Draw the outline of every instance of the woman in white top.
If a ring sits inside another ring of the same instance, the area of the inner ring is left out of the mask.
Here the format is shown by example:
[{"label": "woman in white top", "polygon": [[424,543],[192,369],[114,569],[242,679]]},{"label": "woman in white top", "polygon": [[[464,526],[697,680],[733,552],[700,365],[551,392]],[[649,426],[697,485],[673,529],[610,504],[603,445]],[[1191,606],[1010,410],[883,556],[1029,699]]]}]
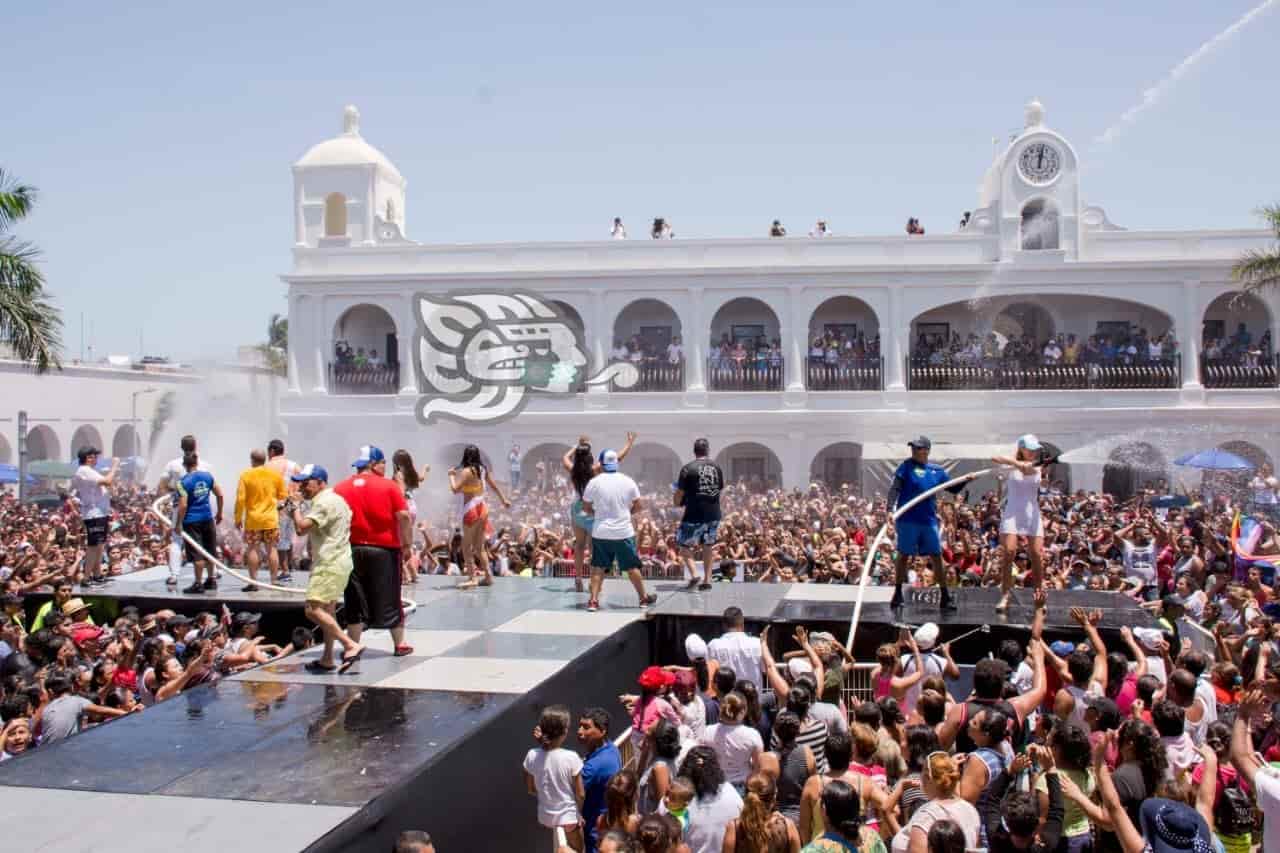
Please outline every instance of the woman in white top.
[{"label": "woman in white top", "polygon": [[1000,613],[1007,610],[1013,585],[1012,568],[1020,537],[1026,537],[1028,554],[1036,588],[1043,583],[1043,546],[1044,530],[1039,505],[1039,489],[1041,477],[1040,454],[1042,446],[1034,435],[1028,433],[1018,439],[1014,457],[993,457],[994,464],[1002,467],[1001,474],[1004,481],[1004,497],[999,531],[1001,539],[1001,584],[1002,596],[995,609]]},{"label": "woman in white top", "polygon": [[921,780],[921,788],[928,801],[917,809],[910,821],[892,838],[891,853],[929,853],[928,832],[937,821],[948,820],[957,825],[965,835],[965,849],[978,847],[981,819],[975,807],[956,794],[961,775],[957,762],[949,755],[941,751],[930,754],[925,760]]},{"label": "woman in white top", "polygon": [[707,728],[701,742],[715,751],[726,780],[741,794],[744,789],[747,777],[758,769],[759,760],[764,747],[760,733],[753,727],[744,724],[747,712],[746,700],[741,693],[733,691],[726,696],[720,707],[719,722]]}]

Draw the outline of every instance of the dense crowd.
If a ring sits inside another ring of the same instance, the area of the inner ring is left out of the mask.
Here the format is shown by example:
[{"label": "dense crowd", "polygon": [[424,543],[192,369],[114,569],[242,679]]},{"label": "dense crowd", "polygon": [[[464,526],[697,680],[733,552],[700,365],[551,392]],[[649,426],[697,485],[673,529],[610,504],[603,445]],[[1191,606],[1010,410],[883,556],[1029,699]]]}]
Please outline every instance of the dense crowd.
[{"label": "dense crowd", "polygon": [[561,850],[609,853],[796,853],[962,853],[969,850],[1083,853],[1280,850],[1280,633],[1249,601],[1252,614],[1217,629],[1217,660],[1180,639],[1171,614],[1162,614],[1156,629],[1120,630],[1119,642],[1108,645],[1097,628],[1101,613],[1075,609],[1080,642],[1043,642],[1046,593],[1036,595],[1036,614],[1025,641],[1007,640],[974,668],[971,694],[952,695],[957,668],[932,622],[879,648],[866,693],[845,689],[854,659],[835,637],[795,628],[794,650],[775,658],[779,640],[747,635],[741,610],[725,610],[722,634],[707,643],[694,634],[686,638],[687,663],[651,666],[639,675],[637,693],[618,698],[632,729],[616,743],[608,740],[612,714],[601,707],[577,714],[576,749],[567,746],[575,717],[562,705],[543,710],[522,767],[542,825],[558,835]]},{"label": "dense crowd", "polygon": [[1038,366],[1111,365],[1135,365],[1170,362],[1178,357],[1178,343],[1173,333],[1153,334],[1143,327],[1130,334],[1097,334],[1086,337],[1061,333],[1038,341],[1028,334],[1007,338],[992,332],[983,337],[971,332],[965,339],[956,331],[949,335],[921,333],[914,343],[911,353],[913,361],[936,366],[961,366],[990,368],[1016,366],[1026,369]]}]

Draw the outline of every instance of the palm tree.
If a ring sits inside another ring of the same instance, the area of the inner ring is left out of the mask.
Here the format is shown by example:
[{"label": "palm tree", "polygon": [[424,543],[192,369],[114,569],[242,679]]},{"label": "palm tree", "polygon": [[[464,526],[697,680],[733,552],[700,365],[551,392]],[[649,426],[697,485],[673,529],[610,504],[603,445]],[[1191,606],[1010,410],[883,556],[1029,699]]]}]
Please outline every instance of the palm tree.
[{"label": "palm tree", "polygon": [[51,367],[60,368],[62,319],[59,311],[46,298],[43,275],[36,265],[40,251],[31,244],[6,234],[13,225],[30,213],[36,198],[36,188],[20,183],[0,168],[0,340],[6,342],[18,359],[32,362],[38,372],[43,373]]},{"label": "palm tree", "polygon": [[268,324],[268,333],[266,342],[258,346],[259,351],[262,355],[266,366],[276,373],[284,375],[287,371],[288,319],[278,314],[272,314]]},{"label": "palm tree", "polygon": [[[1267,251],[1255,250],[1245,253],[1232,267],[1232,275],[1235,280],[1242,282],[1242,292],[1255,295],[1260,291],[1280,285],[1280,246]],[[1277,241],[1280,241],[1280,204],[1263,207],[1257,211],[1259,215],[1275,233]]]}]

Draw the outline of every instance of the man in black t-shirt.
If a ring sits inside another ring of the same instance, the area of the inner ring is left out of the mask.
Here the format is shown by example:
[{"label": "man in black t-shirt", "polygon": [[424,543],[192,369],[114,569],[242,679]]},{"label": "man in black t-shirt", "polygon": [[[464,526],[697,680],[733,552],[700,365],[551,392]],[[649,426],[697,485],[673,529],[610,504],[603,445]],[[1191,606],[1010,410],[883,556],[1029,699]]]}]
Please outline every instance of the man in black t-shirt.
[{"label": "man in black t-shirt", "polygon": [[[721,468],[709,458],[709,441],[705,438],[698,438],[694,444],[695,459],[682,468],[676,481],[673,502],[676,507],[683,507],[684,512],[677,536],[683,562],[690,577],[689,589],[710,590],[714,546],[721,517],[720,495],[724,487],[724,477]],[[694,549],[700,546],[704,570],[703,580],[699,584],[696,572]]]}]

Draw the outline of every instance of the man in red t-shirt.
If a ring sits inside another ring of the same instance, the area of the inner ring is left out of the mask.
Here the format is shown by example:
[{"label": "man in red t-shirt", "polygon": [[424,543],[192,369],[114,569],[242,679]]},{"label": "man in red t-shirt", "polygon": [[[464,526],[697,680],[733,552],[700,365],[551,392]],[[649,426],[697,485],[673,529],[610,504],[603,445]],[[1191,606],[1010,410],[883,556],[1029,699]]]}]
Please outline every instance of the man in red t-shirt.
[{"label": "man in red t-shirt", "polygon": [[350,534],[353,568],[344,594],[344,613],[349,637],[358,643],[365,627],[390,629],[395,646],[395,656],[412,654],[413,648],[405,643],[404,617],[401,598],[401,561],[410,558],[412,542],[411,516],[403,491],[385,475],[385,456],[378,447],[367,445],[362,447],[355,463],[356,473],[333,488],[351,509]]}]

